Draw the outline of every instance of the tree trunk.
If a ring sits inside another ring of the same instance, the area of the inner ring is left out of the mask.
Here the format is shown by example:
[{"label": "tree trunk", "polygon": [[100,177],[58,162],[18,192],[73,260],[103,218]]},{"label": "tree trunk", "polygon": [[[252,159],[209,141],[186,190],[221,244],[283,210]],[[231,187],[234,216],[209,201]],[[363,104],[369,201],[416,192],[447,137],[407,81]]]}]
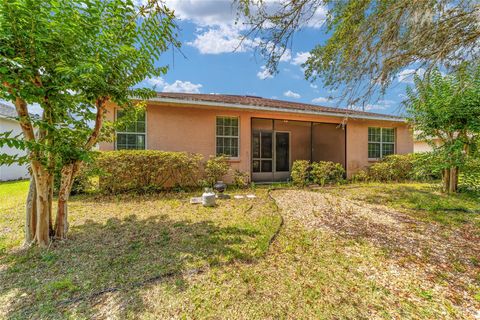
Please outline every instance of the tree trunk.
[{"label": "tree trunk", "polygon": [[49,214],[49,236],[52,238],[54,236],[53,219],[52,215],[53,207],[53,203],[54,183],[54,176],[53,174],[49,176],[48,189],[48,198],[49,210],[48,208]]},{"label": "tree trunk", "polygon": [[58,195],[58,203],[56,220],[55,227],[55,238],[61,240],[66,239],[67,234],[68,230],[68,202],[74,180],[81,166],[81,162],[77,160],[77,162],[70,164],[64,166],[61,171],[61,176],[60,187]]},{"label": "tree trunk", "polygon": [[448,188],[449,193],[456,193],[458,188],[458,167],[454,167],[450,168],[450,173],[449,186],[449,190]]},{"label": "tree trunk", "polygon": [[29,190],[26,204],[26,212],[25,235],[25,240],[24,245],[29,246],[35,241],[36,227],[36,219],[37,215],[36,198],[37,198],[35,180],[32,175],[30,182]]},{"label": "tree trunk", "polygon": [[37,195],[36,200],[36,208],[37,210],[36,219],[35,242],[41,247],[47,247],[50,243],[50,231],[51,203],[49,203],[51,195],[51,188],[50,184],[53,180],[51,178],[51,174],[44,169],[38,166],[33,166],[32,171],[34,172],[36,191]]},{"label": "tree trunk", "polygon": [[69,197],[71,184],[70,181],[72,178],[73,164],[68,164],[61,169],[61,175],[60,186],[58,194],[58,200],[57,213],[55,225],[55,239],[59,239],[61,240],[66,239],[66,235],[68,230],[68,209],[67,202]]},{"label": "tree trunk", "polygon": [[[80,170],[82,165],[82,161],[78,160],[74,162],[63,166],[61,170],[61,177],[57,208],[57,215],[55,220],[54,237],[60,240],[66,239],[68,230],[68,202],[72,187],[76,176]],[[90,136],[84,146],[85,150],[89,150],[94,146],[98,139],[103,124],[103,120],[105,109],[105,103],[110,99],[107,97],[103,97],[96,100],[97,113],[94,127]]]},{"label": "tree trunk", "polygon": [[[32,194],[29,194],[29,198],[32,204],[27,206],[27,221],[26,226],[29,226],[26,236],[26,240],[31,240],[30,243],[36,243],[41,247],[47,247],[50,242],[50,237],[51,203],[53,183],[53,177],[40,161],[41,155],[38,150],[32,149],[29,153],[33,178],[35,191],[31,190]],[[30,142],[37,142],[35,136],[35,132],[28,110],[26,101],[19,97],[16,97],[15,104],[19,123],[22,130],[25,141]],[[32,196],[35,192],[36,197]]]},{"label": "tree trunk", "polygon": [[450,173],[450,169],[444,169],[443,172],[443,192],[449,192],[450,184],[450,177],[451,177]]}]

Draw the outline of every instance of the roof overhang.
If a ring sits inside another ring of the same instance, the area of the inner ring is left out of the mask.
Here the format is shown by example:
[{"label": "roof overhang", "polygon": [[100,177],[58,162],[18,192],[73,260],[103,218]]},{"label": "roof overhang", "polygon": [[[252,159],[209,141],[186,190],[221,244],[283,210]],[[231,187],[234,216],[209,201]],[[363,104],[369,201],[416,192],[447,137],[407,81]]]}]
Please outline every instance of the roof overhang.
[{"label": "roof overhang", "polygon": [[8,116],[1,114],[0,115],[0,119],[7,120],[14,122],[18,122],[18,120],[13,117]]},{"label": "roof overhang", "polygon": [[353,113],[330,112],[311,110],[307,110],[261,106],[255,105],[236,104],[198,100],[192,100],[168,98],[157,97],[149,99],[149,101],[173,104],[184,104],[202,106],[221,107],[226,108],[246,110],[276,112],[300,114],[315,115],[340,118],[349,118],[367,120],[387,121],[391,122],[406,123],[406,119],[402,118],[394,118],[386,116],[358,114]]}]

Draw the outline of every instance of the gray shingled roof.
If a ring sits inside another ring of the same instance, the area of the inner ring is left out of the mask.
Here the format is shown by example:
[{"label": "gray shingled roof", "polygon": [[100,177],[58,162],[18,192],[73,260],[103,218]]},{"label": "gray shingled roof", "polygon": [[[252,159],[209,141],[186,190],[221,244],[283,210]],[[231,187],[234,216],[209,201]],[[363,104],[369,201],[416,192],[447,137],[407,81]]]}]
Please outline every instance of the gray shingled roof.
[{"label": "gray shingled roof", "polygon": [[197,94],[183,93],[157,92],[157,98],[151,100],[159,100],[170,99],[184,101],[187,103],[191,101],[211,103],[232,104],[250,106],[254,109],[265,107],[280,111],[288,110],[292,112],[300,112],[305,111],[314,113],[319,112],[327,114],[331,114],[362,117],[375,117],[381,119],[393,121],[401,121],[405,120],[401,117],[376,113],[339,108],[328,107],[324,106],[287,101],[270,99],[254,96],[249,96],[217,94]]},{"label": "gray shingled roof", "polygon": [[4,104],[5,103],[0,103],[0,117],[9,118],[15,118],[17,117],[17,113],[14,107]]},{"label": "gray shingled roof", "polygon": [[[0,102],[0,118],[9,118],[15,120],[18,116],[15,107],[8,105],[4,103]],[[30,117],[39,119],[39,115],[31,113],[30,112]]]}]

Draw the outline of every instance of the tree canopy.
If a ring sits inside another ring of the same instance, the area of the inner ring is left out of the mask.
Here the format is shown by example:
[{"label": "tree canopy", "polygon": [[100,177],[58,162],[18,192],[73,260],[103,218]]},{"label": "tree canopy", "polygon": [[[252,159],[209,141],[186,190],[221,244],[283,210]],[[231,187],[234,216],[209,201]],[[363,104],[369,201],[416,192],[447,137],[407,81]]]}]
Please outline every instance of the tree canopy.
[{"label": "tree canopy", "polygon": [[[0,144],[8,143],[27,150],[35,186],[36,212],[31,219],[38,225],[31,228],[34,236],[31,240],[45,246],[53,232],[51,213],[52,206],[53,174],[57,167],[62,171],[57,218],[56,236],[63,238],[66,231],[66,216],[59,221],[66,209],[66,203],[75,175],[97,141],[102,130],[106,104],[112,102],[128,110],[134,107],[133,98],[140,100],[151,97],[155,94],[152,90],[133,87],[147,77],[159,76],[167,72],[167,66],[156,66],[156,59],[171,45],[176,46],[174,15],[161,1],[151,0],[142,5],[137,5],[130,0],[2,0],[0,5],[0,98],[15,104],[24,137],[14,137],[4,134],[0,140]],[[39,104],[42,109],[41,117],[30,117],[28,107],[34,103]],[[1,155],[4,162],[17,160]]]},{"label": "tree canopy", "polygon": [[420,1],[398,0],[284,0],[272,5],[271,1],[257,0],[236,0],[251,29],[248,36],[253,36],[262,40],[260,44],[261,52],[266,56],[270,70],[275,71],[283,52],[291,45],[295,32],[306,26],[318,10],[327,10],[324,30],[329,35],[325,43],[316,43],[308,59],[304,65],[306,78],[313,81],[319,78],[329,87],[343,90],[342,97],[352,104],[362,100],[364,101],[385,90],[391,83],[397,73],[407,66],[426,69],[427,73],[436,66],[455,67],[465,61],[474,61],[480,57],[480,4],[474,0],[424,0]]},{"label": "tree canopy", "polygon": [[[444,170],[445,187],[447,191],[455,192],[458,178],[458,171],[462,169],[469,156],[478,156],[478,144],[480,140],[480,65],[463,65],[455,73],[444,75],[436,69],[423,79],[416,76],[414,80],[415,88],[408,88],[407,93],[406,107],[411,124],[415,128],[418,139],[431,142],[434,151],[439,158],[438,164]],[[434,144],[434,139],[440,139],[440,145]]]}]

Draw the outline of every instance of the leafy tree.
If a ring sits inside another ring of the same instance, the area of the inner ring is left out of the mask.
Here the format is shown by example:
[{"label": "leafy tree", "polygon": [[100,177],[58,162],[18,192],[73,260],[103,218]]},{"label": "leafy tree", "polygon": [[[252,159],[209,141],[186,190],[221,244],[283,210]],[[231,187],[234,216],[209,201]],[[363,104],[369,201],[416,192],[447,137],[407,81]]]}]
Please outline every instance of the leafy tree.
[{"label": "leafy tree", "polygon": [[267,65],[272,72],[276,71],[277,65],[284,51],[291,45],[295,32],[309,24],[311,20],[317,18],[316,12],[327,10],[325,30],[329,36],[325,43],[316,44],[304,66],[306,78],[313,81],[319,78],[323,79],[325,84],[335,89],[342,89],[341,98],[346,99],[351,104],[377,96],[390,85],[396,74],[404,67],[415,65],[417,69],[424,68],[429,71],[438,65],[457,66],[464,61],[473,61],[480,57],[478,47],[480,36],[480,6],[476,0],[425,0],[419,1],[399,0],[285,0],[275,3],[263,0],[235,0],[243,15],[239,20],[245,17],[250,28],[248,36],[261,39],[260,50],[268,59]]},{"label": "leafy tree", "polygon": [[[438,164],[443,171],[444,190],[448,192],[457,192],[459,170],[463,168],[469,157],[476,155],[480,136],[480,65],[472,66],[463,66],[455,73],[448,75],[442,75],[440,71],[435,70],[423,80],[418,77],[414,78],[415,88],[408,88],[406,105],[412,126],[419,132],[419,139],[430,141],[439,159]],[[436,138],[442,142],[438,147],[431,141]]]},{"label": "leafy tree", "polygon": [[[26,233],[26,243],[36,243],[41,246],[47,246],[52,236],[61,239],[65,239],[67,228],[67,204],[73,181],[83,162],[88,159],[90,150],[97,142],[104,126],[105,108],[108,103],[115,103],[127,110],[135,110],[136,104],[130,100],[133,96],[138,100],[146,99],[155,94],[152,90],[131,88],[146,77],[161,76],[168,68],[155,66],[155,60],[172,44],[176,47],[174,15],[161,1],[151,0],[144,5],[137,6],[130,0],[3,0],[0,5],[0,98],[14,102],[24,137],[13,137],[7,133],[0,137],[0,144],[8,144],[28,150],[28,159],[32,173],[32,181],[27,202]],[[53,224],[52,210],[54,170],[59,167],[61,171],[61,179],[55,228]],[[41,118],[31,117],[27,108],[33,103],[38,103],[43,110]],[[23,161],[19,158],[1,155],[2,162]]]}]

